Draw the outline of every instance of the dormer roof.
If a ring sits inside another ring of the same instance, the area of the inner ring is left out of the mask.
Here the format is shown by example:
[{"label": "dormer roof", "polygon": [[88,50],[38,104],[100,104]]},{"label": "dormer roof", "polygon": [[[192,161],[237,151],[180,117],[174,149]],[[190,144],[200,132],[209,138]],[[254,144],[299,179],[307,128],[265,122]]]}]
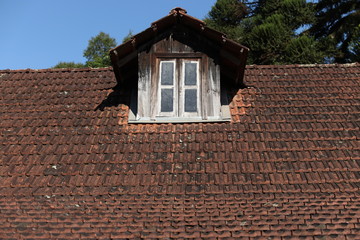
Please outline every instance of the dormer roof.
[{"label": "dormer roof", "polygon": [[152,44],[162,39],[162,34],[174,27],[180,25],[192,30],[201,36],[209,40],[218,47],[219,51],[220,64],[222,71],[226,71],[228,77],[233,84],[240,85],[243,80],[248,48],[228,38],[225,34],[215,30],[206,26],[206,23],[187,14],[186,10],[178,7],[171,10],[168,15],[152,23],[151,26],[142,32],[134,36],[126,42],[110,50],[110,55],[116,77],[118,83],[122,83],[123,79],[120,73],[119,68],[137,57],[137,52],[144,50],[148,44]]}]

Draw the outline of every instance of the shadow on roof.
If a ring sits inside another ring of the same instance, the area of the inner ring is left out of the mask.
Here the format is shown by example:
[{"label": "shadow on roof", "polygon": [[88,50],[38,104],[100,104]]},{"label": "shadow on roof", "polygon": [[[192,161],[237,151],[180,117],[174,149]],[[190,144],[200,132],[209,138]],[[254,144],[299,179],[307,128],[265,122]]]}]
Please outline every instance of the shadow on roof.
[{"label": "shadow on roof", "polygon": [[106,108],[117,107],[120,105],[124,105],[128,106],[130,105],[130,101],[131,91],[130,91],[126,88],[121,88],[117,86],[114,87],[112,92],[111,93],[107,95],[106,99],[105,99],[93,110],[95,111],[99,111],[97,110],[104,111],[105,109]]}]

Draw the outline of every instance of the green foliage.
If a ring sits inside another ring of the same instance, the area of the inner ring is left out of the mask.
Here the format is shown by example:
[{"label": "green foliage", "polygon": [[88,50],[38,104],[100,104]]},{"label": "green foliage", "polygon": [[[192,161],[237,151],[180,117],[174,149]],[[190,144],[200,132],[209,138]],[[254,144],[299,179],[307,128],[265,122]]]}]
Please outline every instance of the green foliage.
[{"label": "green foliage", "polygon": [[360,62],[360,24],[353,30],[352,34],[352,38],[350,42],[349,43],[349,55],[350,60],[356,62]]},{"label": "green foliage", "polygon": [[308,3],[304,0],[286,0],[284,1],[283,1],[280,7],[281,11],[285,18],[286,23],[287,23],[292,30],[295,30],[304,25],[313,23],[315,19],[314,12],[314,6],[312,3]]},{"label": "green foliage", "polygon": [[292,38],[285,48],[283,56],[284,56],[283,62],[288,63],[286,62],[290,62],[296,64],[306,64],[317,63],[322,62],[325,56],[325,54],[323,51],[319,51],[320,47],[316,41],[312,38],[308,36],[304,35],[303,35],[296,38]]},{"label": "green foliage", "polygon": [[314,9],[312,4],[308,3],[304,0],[260,0],[258,6],[255,8],[253,17],[251,18],[252,24],[245,31],[244,44],[252,50],[249,55],[249,62],[257,64],[282,64],[305,63],[315,63],[322,62],[324,55],[319,48],[320,46],[311,38],[303,34],[298,34],[298,29],[314,21]]},{"label": "green foliage", "polygon": [[238,0],[218,0],[212,8],[208,15],[210,16],[208,18],[217,23],[217,25],[222,26],[237,26],[247,13],[247,8],[243,2]]},{"label": "green foliage", "polygon": [[273,14],[279,14],[285,17],[282,19],[288,22],[290,28],[296,28],[301,25],[311,23],[314,19],[314,13],[313,4],[308,3],[304,0],[260,0],[257,6],[254,11],[259,19],[264,19]]},{"label": "green foliage", "polygon": [[129,30],[129,32],[123,39],[122,43],[124,43],[130,40],[134,35],[132,30]]},{"label": "green foliage", "polygon": [[342,63],[347,62],[359,61],[359,57],[356,53],[359,45],[359,36],[358,31],[360,20],[360,0],[348,0],[344,1],[338,0],[320,0],[316,6],[316,23],[311,27],[310,32],[317,39],[329,38],[333,40],[328,43],[333,43],[333,45],[328,47],[336,48],[337,50],[334,56],[334,61]]},{"label": "green foliage", "polygon": [[226,33],[227,37],[233,40],[238,42],[242,42],[244,34],[243,35],[244,28],[242,25],[234,26],[228,25],[230,26],[223,25],[225,26],[216,25],[216,23],[208,19],[205,19],[205,21],[209,27],[214,29],[220,32],[225,33]]},{"label": "green foliage", "polygon": [[85,65],[81,63],[69,62],[60,62],[53,67],[54,68],[81,68],[85,67]]},{"label": "green foliage", "polygon": [[236,41],[241,42],[243,39],[243,32],[244,28],[243,26],[243,21],[242,21],[247,13],[247,8],[245,4],[241,1],[237,0],[218,0],[212,8],[208,15],[204,20],[208,26],[221,32],[226,33],[228,37]]},{"label": "green foliage", "polygon": [[88,59],[87,60],[86,65],[89,67],[104,67],[112,65],[110,59],[109,55],[109,51],[110,49],[115,47],[117,44],[115,39],[110,37],[109,34],[103,33],[105,32],[100,32],[97,36],[93,37],[89,40],[88,46],[84,51],[84,57]]},{"label": "green foliage", "polygon": [[287,43],[291,40],[291,33],[287,27],[282,23],[284,16],[276,14],[267,18],[263,23],[256,26],[249,32],[245,40],[247,45],[251,47],[252,51],[250,55],[250,60],[255,63],[260,64],[267,64],[282,63],[283,53],[282,53],[285,48]]},{"label": "green foliage", "polygon": [[86,64],[70,62],[60,62],[52,68],[72,68],[93,67],[93,68],[110,66],[111,62],[109,54],[110,49],[116,46],[116,40],[105,33],[101,32],[96,36],[90,39],[87,47],[84,51],[83,55],[87,60]]},{"label": "green foliage", "polygon": [[[309,3],[304,0],[268,0],[250,1],[218,0],[209,13],[208,18],[204,20],[209,26],[227,34],[227,36],[241,43],[250,48],[248,63],[253,64],[281,64],[304,63],[319,63],[324,62],[328,52],[324,51],[326,41],[319,43],[305,33],[299,34],[299,30],[314,22],[315,12],[313,3]],[[236,2],[241,10],[241,14],[233,10]]]}]

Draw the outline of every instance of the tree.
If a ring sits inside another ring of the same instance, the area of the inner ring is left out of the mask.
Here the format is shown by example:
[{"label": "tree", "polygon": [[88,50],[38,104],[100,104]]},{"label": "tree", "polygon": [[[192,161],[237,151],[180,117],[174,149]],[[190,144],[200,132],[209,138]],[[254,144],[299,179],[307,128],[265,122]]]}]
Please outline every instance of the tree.
[{"label": "tree", "polygon": [[218,0],[212,8],[208,15],[209,15],[210,20],[211,19],[218,24],[216,25],[225,26],[234,26],[238,25],[245,16],[247,13],[247,8],[244,3],[238,0]]},{"label": "tree", "polygon": [[117,45],[116,40],[112,38],[107,33],[100,32],[97,36],[93,37],[89,40],[87,48],[84,51],[83,55],[87,60],[86,64],[70,62],[60,62],[52,68],[70,68],[93,67],[105,67],[111,65],[111,61],[109,55],[109,50]]},{"label": "tree", "polygon": [[222,32],[226,33],[228,37],[238,42],[241,42],[243,38],[243,29],[244,29],[241,25],[243,18],[248,14],[247,7],[244,2],[237,0],[218,0],[212,8],[208,15],[204,20],[208,26]]},{"label": "tree", "polygon": [[86,66],[82,63],[68,62],[60,62],[53,67],[54,68],[82,68]]},{"label": "tree", "polygon": [[111,61],[109,55],[109,51],[110,49],[115,47],[117,44],[115,39],[110,37],[109,34],[103,33],[105,32],[100,32],[97,36],[93,37],[89,40],[88,46],[84,51],[84,56],[87,60],[86,65],[89,67],[102,67],[109,66],[111,65]]},{"label": "tree", "polygon": [[129,30],[128,34],[124,37],[122,43],[124,43],[131,39],[134,35],[132,30]]},{"label": "tree", "polygon": [[250,62],[257,64],[282,64],[305,63],[315,63],[322,62],[326,54],[321,50],[320,45],[316,42],[314,38],[305,33],[300,33],[300,29],[314,21],[314,9],[312,3],[308,3],[304,0],[260,0],[254,10],[251,22],[243,33],[245,33],[244,44],[249,46],[252,51],[249,57]]},{"label": "tree", "polygon": [[350,40],[349,47],[349,60],[353,62],[360,62],[360,23],[359,26],[354,29],[352,33],[353,38],[351,42]]},{"label": "tree", "polygon": [[334,61],[342,63],[346,62],[359,61],[359,54],[358,56],[360,37],[360,0],[347,0],[343,1],[339,0],[320,0],[316,6],[316,21],[310,30],[311,34],[317,39],[329,38],[328,43],[333,43],[332,47],[337,50],[334,56]]},{"label": "tree", "polygon": [[209,26],[225,33],[232,39],[245,45],[250,48],[248,63],[265,64],[313,63],[322,62],[327,54],[321,49],[321,45],[305,32],[301,33],[299,29],[314,22],[314,8],[312,3],[307,3],[306,0],[269,0],[249,1],[227,0],[218,0],[209,13],[205,20]]}]

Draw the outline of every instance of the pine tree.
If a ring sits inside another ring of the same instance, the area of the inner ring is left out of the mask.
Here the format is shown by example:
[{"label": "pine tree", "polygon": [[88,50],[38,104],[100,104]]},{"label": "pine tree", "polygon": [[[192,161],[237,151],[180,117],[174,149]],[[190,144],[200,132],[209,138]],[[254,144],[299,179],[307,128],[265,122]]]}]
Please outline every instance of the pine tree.
[{"label": "pine tree", "polygon": [[359,61],[360,24],[360,0],[320,0],[316,6],[316,16],[317,20],[310,30],[310,31],[316,39],[328,38],[328,42],[332,43],[332,47],[337,49],[334,59],[335,62],[346,62]]}]

